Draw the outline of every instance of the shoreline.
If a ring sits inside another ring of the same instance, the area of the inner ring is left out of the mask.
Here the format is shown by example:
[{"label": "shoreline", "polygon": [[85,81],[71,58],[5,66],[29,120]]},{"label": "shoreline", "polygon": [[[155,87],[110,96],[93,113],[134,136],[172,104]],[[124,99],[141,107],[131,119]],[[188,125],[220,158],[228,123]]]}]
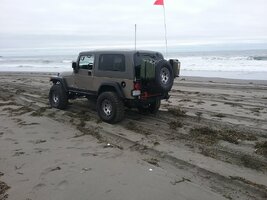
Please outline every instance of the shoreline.
[{"label": "shoreline", "polygon": [[[203,76],[195,76],[181,75],[181,76],[176,78],[175,80],[177,81],[178,80],[186,79],[198,81],[209,81],[224,82],[243,83],[251,83],[267,85],[267,79],[260,80],[258,79],[248,79],[230,78],[217,77]],[[30,75],[30,74],[34,75],[41,74],[39,75],[51,76],[59,74],[56,72],[38,71],[0,71],[0,75],[23,75]],[[267,78],[267,74],[266,72],[266,76]]]},{"label": "shoreline", "polygon": [[[181,62],[181,70],[180,74],[183,76],[191,76],[220,78],[254,80],[267,80],[267,62],[266,58],[267,52],[265,49],[253,49],[249,50],[244,50],[234,51],[228,50],[216,52],[212,51],[208,52],[179,52],[173,51],[170,57],[165,59],[176,58]],[[79,51],[70,55],[63,52],[59,51],[60,54],[48,54],[49,49],[37,55],[33,54],[36,52],[28,53],[22,52],[21,57],[16,54],[8,56],[8,51],[0,60],[0,71],[12,72],[17,71],[34,72],[33,71],[57,73],[63,71],[68,71],[72,70],[71,65],[71,61],[76,60]]]},{"label": "shoreline", "polygon": [[267,81],[267,72],[265,71],[261,72],[257,71],[203,71],[199,71],[195,70],[195,71],[186,70],[182,70],[181,73],[184,76],[200,77],[211,78],[233,79],[244,80],[254,80]]}]

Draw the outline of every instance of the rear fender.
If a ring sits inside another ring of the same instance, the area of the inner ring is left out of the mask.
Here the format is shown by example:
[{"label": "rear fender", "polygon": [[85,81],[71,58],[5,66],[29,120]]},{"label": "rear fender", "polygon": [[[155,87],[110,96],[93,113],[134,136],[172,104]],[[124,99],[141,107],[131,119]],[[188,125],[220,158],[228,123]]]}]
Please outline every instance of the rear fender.
[{"label": "rear fender", "polygon": [[99,88],[98,91],[97,95],[98,94],[99,95],[103,92],[109,91],[113,91],[117,93],[117,95],[121,98],[125,98],[125,96],[123,92],[119,83],[113,82],[105,82],[107,83],[102,83]]}]

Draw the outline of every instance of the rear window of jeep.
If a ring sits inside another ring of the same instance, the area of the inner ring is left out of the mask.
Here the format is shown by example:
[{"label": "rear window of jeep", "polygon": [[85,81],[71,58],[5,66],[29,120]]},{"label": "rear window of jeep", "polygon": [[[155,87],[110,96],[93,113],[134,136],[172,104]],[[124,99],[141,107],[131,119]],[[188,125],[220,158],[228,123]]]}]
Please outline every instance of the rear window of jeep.
[{"label": "rear window of jeep", "polygon": [[101,54],[99,58],[99,70],[106,71],[115,71],[124,72],[125,70],[125,59],[124,55],[118,54]]}]

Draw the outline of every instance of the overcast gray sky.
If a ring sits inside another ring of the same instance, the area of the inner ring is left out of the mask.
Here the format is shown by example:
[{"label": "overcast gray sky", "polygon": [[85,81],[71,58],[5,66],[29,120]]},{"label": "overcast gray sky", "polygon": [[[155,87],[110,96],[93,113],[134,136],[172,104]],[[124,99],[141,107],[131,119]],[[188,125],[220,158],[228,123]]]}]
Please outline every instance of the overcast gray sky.
[{"label": "overcast gray sky", "polygon": [[[153,6],[154,0],[0,0],[0,47],[4,48],[11,47],[22,47],[31,46],[36,47],[50,45],[59,46],[64,45],[68,46],[83,45],[127,45],[133,43],[134,35],[134,23],[138,26],[137,36],[139,44],[160,45],[164,45],[163,11],[161,6]],[[267,0],[165,0],[168,39],[170,45],[210,44],[217,43],[267,43]]]}]

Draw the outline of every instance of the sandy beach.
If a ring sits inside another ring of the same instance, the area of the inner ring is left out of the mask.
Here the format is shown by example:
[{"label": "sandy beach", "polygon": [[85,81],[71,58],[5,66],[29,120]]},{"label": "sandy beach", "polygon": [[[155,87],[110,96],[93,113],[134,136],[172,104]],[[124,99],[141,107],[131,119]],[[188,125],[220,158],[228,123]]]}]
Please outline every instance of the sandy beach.
[{"label": "sandy beach", "polygon": [[46,73],[12,72],[0,72],[0,200],[18,200],[77,199],[81,200],[92,199],[100,200],[109,199],[149,199],[153,200],[194,199],[216,200],[223,199],[267,199],[267,81],[242,80],[194,77],[181,77],[176,79],[168,101],[163,101],[158,114],[145,116],[140,114],[135,110],[126,110],[126,115],[123,121],[115,125],[111,125],[100,121],[95,109],[95,104],[93,100],[81,99],[71,100],[67,109],[63,111],[50,108],[48,101],[48,94],[50,87],[49,78],[52,74]]}]

